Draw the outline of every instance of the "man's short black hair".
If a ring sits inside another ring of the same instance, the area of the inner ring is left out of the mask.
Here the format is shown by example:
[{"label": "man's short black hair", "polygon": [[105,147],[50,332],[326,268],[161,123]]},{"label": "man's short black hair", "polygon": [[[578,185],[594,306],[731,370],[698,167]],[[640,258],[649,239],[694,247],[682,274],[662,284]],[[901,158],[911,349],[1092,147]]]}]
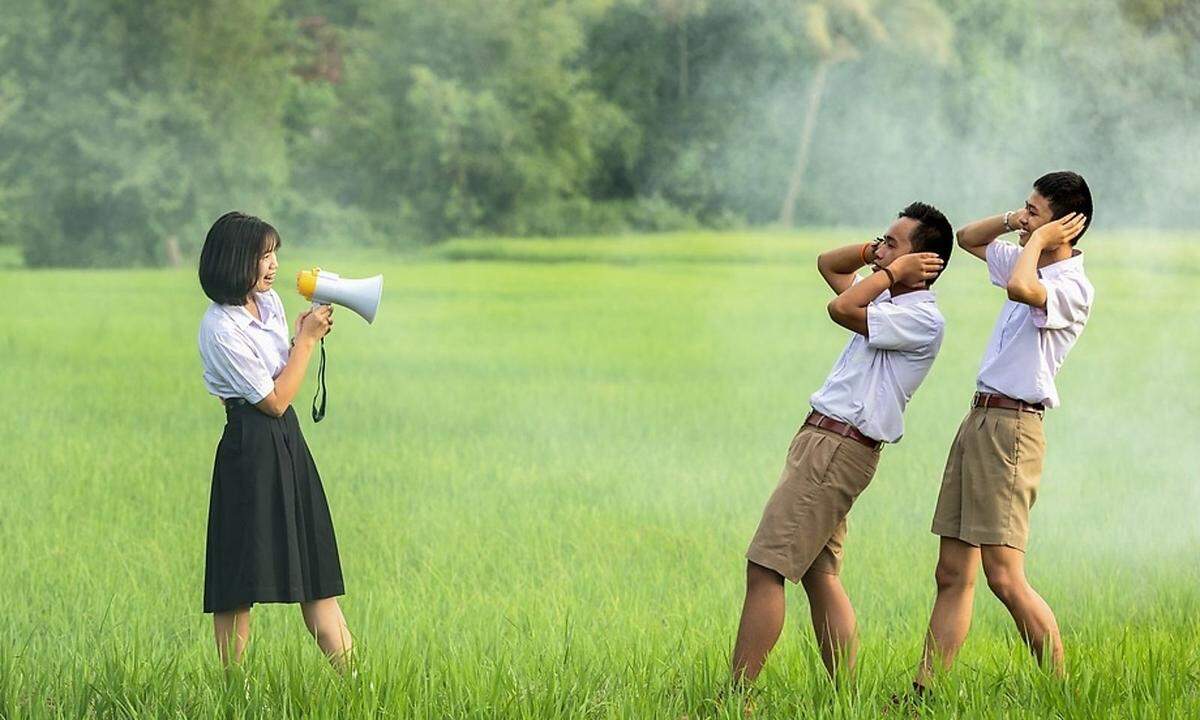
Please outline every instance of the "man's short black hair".
[{"label": "man's short black hair", "polygon": [[[912,252],[932,252],[937,254],[943,262],[942,273],[948,265],[954,243],[952,226],[946,217],[936,207],[920,202],[913,202],[898,214],[898,218],[910,218],[917,221],[918,225],[911,233]],[[927,281],[927,285],[931,286],[937,278]]]},{"label": "man's short black hair", "polygon": [[1052,219],[1056,220],[1074,212],[1083,213],[1086,218],[1083,231],[1069,244],[1075,245],[1085,234],[1092,220],[1093,204],[1089,187],[1083,177],[1073,171],[1059,171],[1043,175],[1034,182],[1033,188],[1047,200],[1052,212]]},{"label": "man's short black hair", "polygon": [[199,281],[206,295],[217,304],[240,305],[245,303],[258,278],[258,265],[262,255],[281,247],[281,239],[274,227],[259,218],[232,210],[218,218],[207,234],[199,260]]}]

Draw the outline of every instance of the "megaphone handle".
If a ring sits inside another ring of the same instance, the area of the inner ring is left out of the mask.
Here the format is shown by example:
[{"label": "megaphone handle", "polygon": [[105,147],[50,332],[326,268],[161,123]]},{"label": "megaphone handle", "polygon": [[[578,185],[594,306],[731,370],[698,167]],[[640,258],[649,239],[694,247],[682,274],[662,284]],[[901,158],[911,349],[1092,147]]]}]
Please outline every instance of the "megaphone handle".
[{"label": "megaphone handle", "polygon": [[314,423],[318,423],[325,417],[326,409],[326,399],[327,393],[325,377],[326,359],[326,355],[324,343],[324,337],[320,339],[320,359],[318,371],[318,388],[313,400],[312,412],[312,416]]}]

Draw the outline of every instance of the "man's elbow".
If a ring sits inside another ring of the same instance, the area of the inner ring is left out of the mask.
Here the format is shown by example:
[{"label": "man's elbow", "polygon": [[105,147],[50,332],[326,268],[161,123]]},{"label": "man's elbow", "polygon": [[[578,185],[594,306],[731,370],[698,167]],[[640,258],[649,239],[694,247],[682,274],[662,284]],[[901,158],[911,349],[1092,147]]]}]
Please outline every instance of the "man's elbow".
[{"label": "man's elbow", "polygon": [[827,310],[832,321],[837,325],[865,336],[867,335],[867,323],[864,309],[846,301],[840,297],[827,304]]},{"label": "man's elbow", "polygon": [[959,247],[963,249],[968,249],[972,246],[968,245],[967,236],[963,230],[960,230],[955,233],[956,242]]},{"label": "man's elbow", "polygon": [[1005,287],[1008,299],[1018,302],[1021,302],[1021,284],[1010,280]]},{"label": "man's elbow", "polygon": [[1020,303],[1031,304],[1035,298],[1036,293],[1035,288],[1021,281],[1010,280],[1006,285],[1006,292],[1009,299]]},{"label": "man's elbow", "polygon": [[840,298],[836,298],[827,304],[827,311],[831,319],[835,322],[841,324],[845,319],[847,315],[847,309]]},{"label": "man's elbow", "polygon": [[823,277],[826,276],[828,271],[826,258],[825,254],[821,254],[817,256],[816,263],[816,267],[818,271]]}]

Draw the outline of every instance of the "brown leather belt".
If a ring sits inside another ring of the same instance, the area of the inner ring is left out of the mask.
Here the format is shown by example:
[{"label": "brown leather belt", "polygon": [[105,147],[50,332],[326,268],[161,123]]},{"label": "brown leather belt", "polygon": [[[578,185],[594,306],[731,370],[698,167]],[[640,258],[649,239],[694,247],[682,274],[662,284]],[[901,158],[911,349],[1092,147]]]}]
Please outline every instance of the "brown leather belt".
[{"label": "brown leather belt", "polygon": [[1043,404],[1033,404],[999,394],[976,392],[973,397],[972,406],[985,408],[992,407],[1017,410],[1041,415],[1046,410]]},{"label": "brown leather belt", "polygon": [[804,424],[828,430],[856,441],[876,451],[880,450],[884,443],[869,437],[850,424],[838,421],[814,410],[805,419]]}]

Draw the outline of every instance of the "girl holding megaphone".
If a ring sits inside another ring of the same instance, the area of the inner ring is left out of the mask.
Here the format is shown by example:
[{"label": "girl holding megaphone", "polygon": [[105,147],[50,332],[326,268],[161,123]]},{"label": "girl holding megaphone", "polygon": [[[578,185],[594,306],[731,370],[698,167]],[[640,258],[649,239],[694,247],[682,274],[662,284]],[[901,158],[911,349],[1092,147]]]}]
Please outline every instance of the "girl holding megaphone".
[{"label": "girl holding megaphone", "polygon": [[344,590],[334,529],[321,480],[290,403],[300,388],[315,347],[333,327],[332,306],[320,305],[297,317],[295,338],[290,343],[282,301],[272,286],[278,266],[276,253],[281,243],[279,233],[262,219],[232,211],[218,218],[208,233],[200,256],[199,279],[205,294],[213,301],[200,321],[199,344],[207,390],[223,400],[227,420],[216,453],[209,510],[203,611],[213,614],[216,643],[222,664],[241,661],[248,640],[250,608],[256,603],[299,603],[306,625],[326,654],[339,668],[347,659],[353,643],[337,599]]}]

